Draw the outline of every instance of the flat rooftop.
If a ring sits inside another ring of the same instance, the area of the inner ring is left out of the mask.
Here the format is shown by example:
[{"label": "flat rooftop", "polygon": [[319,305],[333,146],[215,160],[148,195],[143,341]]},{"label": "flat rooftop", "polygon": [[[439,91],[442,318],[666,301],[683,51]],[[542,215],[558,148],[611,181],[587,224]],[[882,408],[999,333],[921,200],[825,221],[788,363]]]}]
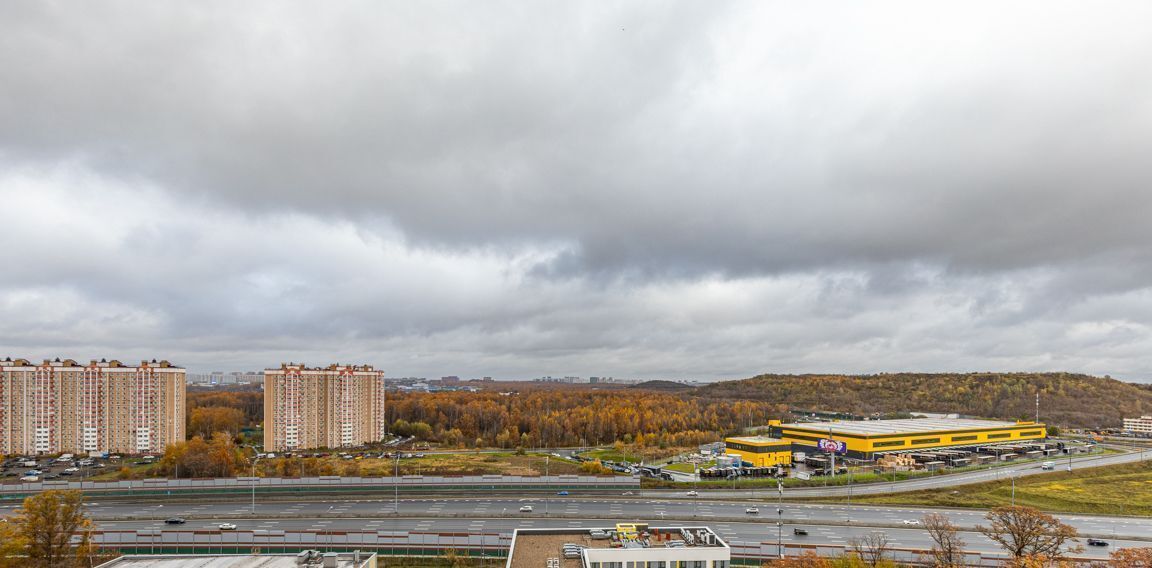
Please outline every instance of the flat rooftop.
[{"label": "flat rooftop", "polygon": [[[544,568],[549,558],[559,558],[561,568],[582,568],[581,558],[564,558],[563,546],[570,543],[579,545],[589,549],[598,549],[621,548],[617,539],[591,539],[590,534],[591,530],[616,531],[614,527],[597,527],[558,529],[518,529],[514,534],[511,553],[505,568]],[[665,548],[665,542],[683,541],[680,533],[681,527],[650,527],[650,548]],[[697,544],[686,548],[728,548],[712,530],[701,527],[682,527],[694,531],[706,530],[716,536],[716,544],[710,545]]]},{"label": "flat rooftop", "polygon": [[[305,568],[309,567],[316,568],[322,566],[319,558],[306,565],[298,565],[296,555],[271,555],[132,555],[124,556],[98,566],[97,568]],[[363,568],[375,554],[370,552],[361,552],[360,562],[355,562],[351,553],[341,553],[338,557],[337,568]]]},{"label": "flat rooftop", "polygon": [[785,443],[783,439],[768,436],[758,435],[756,436],[734,436],[725,438],[726,441],[730,441],[742,443],[755,444],[781,444]]},{"label": "flat rooftop", "polygon": [[[926,418],[924,419],[904,419],[828,422],[798,423],[783,424],[778,427],[785,429],[791,428],[827,432],[830,428],[833,433],[840,433],[870,436],[892,434],[907,434],[970,430],[983,430],[1022,426],[1014,422],[972,419],[940,419]],[[1034,424],[1039,428],[1044,424]]]}]

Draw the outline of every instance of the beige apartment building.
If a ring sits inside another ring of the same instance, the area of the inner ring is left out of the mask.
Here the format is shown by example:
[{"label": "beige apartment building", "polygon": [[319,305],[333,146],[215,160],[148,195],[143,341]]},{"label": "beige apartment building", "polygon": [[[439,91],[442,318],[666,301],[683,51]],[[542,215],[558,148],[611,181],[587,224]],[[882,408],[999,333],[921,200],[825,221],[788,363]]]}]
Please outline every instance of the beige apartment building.
[{"label": "beige apartment building", "polygon": [[381,440],[388,430],[384,411],[385,397],[385,384],[383,372],[367,365],[331,365],[325,368],[309,368],[301,364],[287,363],[276,369],[266,369],[264,373],[265,429],[264,450],[271,452],[316,448],[331,448],[348,447]]},{"label": "beige apartment building", "polygon": [[168,445],[185,439],[185,370],[164,361],[141,362],[139,366],[129,366],[115,360],[92,361],[86,366],[68,358],[34,364],[27,360],[8,358],[0,362],[0,454],[24,454],[84,453],[96,451],[119,453],[159,453]]}]

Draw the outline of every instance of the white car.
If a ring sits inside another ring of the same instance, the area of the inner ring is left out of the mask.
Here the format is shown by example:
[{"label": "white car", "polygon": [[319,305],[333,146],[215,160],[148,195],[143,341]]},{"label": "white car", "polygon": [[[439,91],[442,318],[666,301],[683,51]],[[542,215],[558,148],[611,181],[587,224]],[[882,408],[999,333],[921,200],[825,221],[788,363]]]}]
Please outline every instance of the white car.
[{"label": "white car", "polygon": [[519,508],[520,513],[521,512],[532,512],[534,508],[530,505],[524,505]]},{"label": "white car", "polygon": [[235,530],[237,529],[237,525],[230,523],[222,523],[217,527],[221,530]]},{"label": "white car", "polygon": [[80,471],[80,469],[75,467],[71,467],[63,470],[63,472],[70,473],[76,473]]},{"label": "white car", "polygon": [[696,497],[699,495],[697,491],[693,490],[692,491],[688,491],[686,495],[689,497]]},{"label": "white car", "polygon": [[20,478],[20,481],[25,482],[35,482],[39,481],[39,477],[34,475],[27,475]]},{"label": "white car", "polygon": [[906,525],[919,525],[921,521],[914,519],[906,519],[901,522]]},{"label": "white car", "polygon": [[758,514],[760,510],[756,507],[749,507],[747,508],[746,509],[746,514]]}]

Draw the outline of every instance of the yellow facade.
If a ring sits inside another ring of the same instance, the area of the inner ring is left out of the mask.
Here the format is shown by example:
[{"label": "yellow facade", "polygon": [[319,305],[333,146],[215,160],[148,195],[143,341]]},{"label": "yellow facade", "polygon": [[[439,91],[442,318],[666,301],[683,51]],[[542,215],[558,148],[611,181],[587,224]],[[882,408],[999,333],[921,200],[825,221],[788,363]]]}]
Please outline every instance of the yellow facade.
[{"label": "yellow facade", "polygon": [[740,456],[743,461],[751,463],[755,467],[771,467],[779,465],[790,465],[792,461],[791,443],[781,439],[756,436],[757,437],[733,437],[725,439],[726,453]]},{"label": "yellow facade", "polygon": [[[831,439],[844,442],[849,453],[858,455],[882,452],[940,448],[1038,440],[1046,438],[1045,424],[1033,422],[1019,422],[1014,424],[1006,423],[991,423],[987,426],[969,427],[959,426],[954,429],[946,429],[884,433],[870,433],[848,432],[844,424],[851,425],[855,423],[825,423],[806,425],[789,424],[778,426],[779,437],[787,442],[811,446],[815,446],[820,439]],[[965,421],[969,426],[976,421]]]}]

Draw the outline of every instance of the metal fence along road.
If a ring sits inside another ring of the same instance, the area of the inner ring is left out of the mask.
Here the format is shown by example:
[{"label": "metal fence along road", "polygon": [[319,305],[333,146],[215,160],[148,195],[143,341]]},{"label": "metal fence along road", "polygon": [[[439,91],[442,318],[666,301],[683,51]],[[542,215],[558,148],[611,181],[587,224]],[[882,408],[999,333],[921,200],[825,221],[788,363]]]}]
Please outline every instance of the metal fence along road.
[{"label": "metal fence along road", "polygon": [[180,494],[224,494],[249,492],[255,487],[262,496],[279,492],[299,494],[310,492],[371,492],[429,490],[573,490],[639,490],[640,484],[639,477],[562,475],[556,476],[510,476],[485,475],[481,476],[412,476],[390,477],[351,477],[329,476],[294,478],[241,477],[231,478],[185,479],[151,479],[101,482],[77,481],[48,481],[0,485],[0,499],[19,499],[44,490],[79,490],[94,496],[140,496]]}]

